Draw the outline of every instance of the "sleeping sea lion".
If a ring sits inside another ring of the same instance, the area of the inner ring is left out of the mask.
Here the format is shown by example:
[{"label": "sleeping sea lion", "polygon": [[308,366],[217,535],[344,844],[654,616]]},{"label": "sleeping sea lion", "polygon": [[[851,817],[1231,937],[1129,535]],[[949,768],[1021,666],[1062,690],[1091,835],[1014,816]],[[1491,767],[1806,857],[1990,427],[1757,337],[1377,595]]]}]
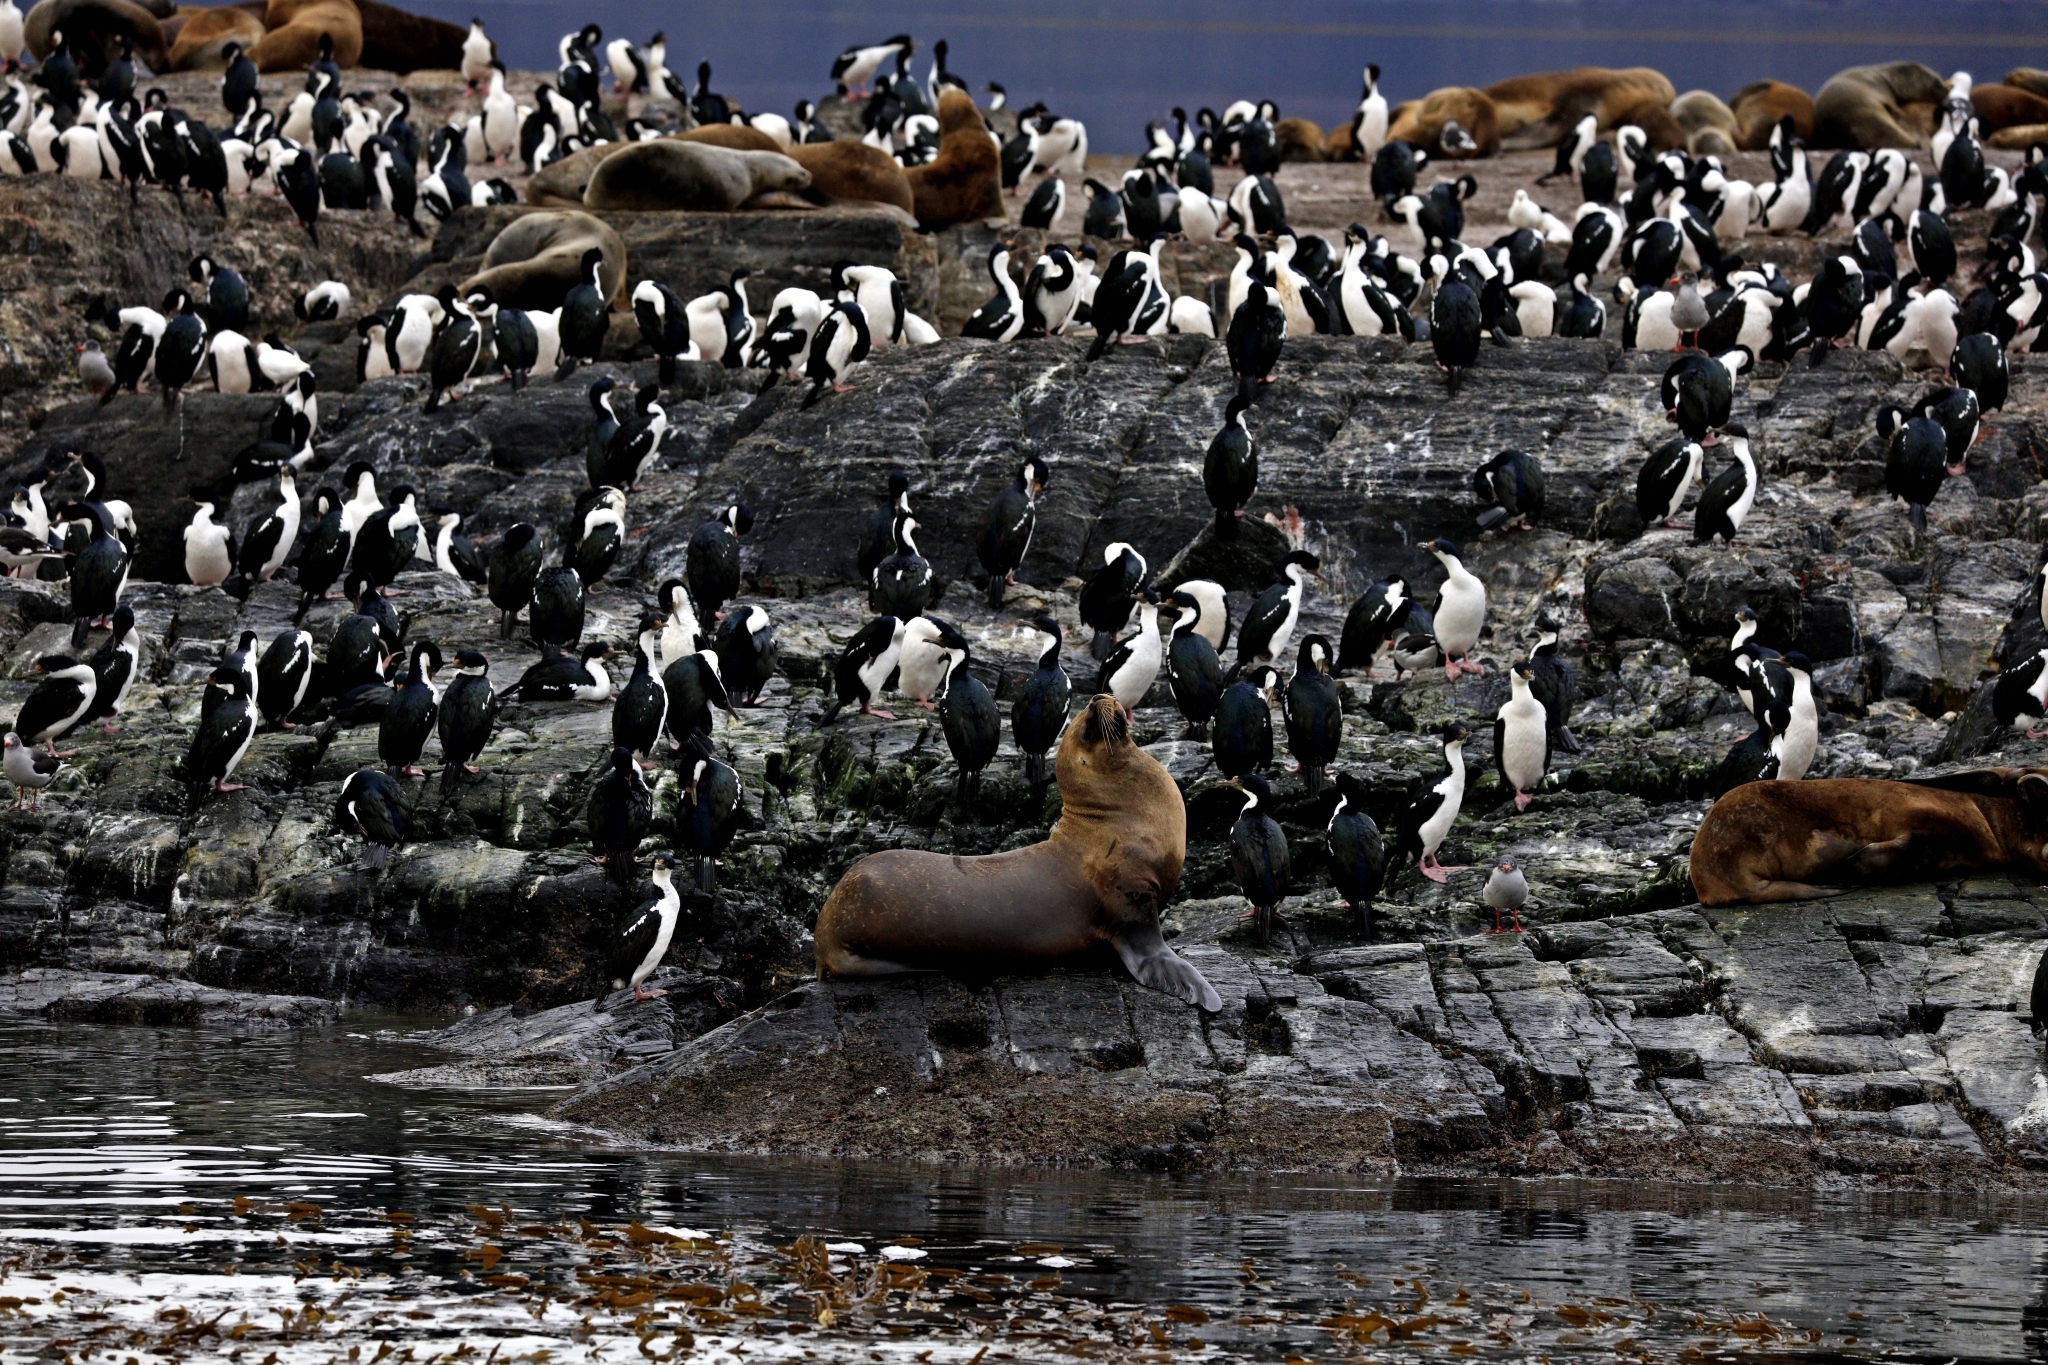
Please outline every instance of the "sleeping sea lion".
[{"label": "sleeping sea lion", "polygon": [[1987,137],[1998,132],[2015,127],[2048,123],[2048,97],[2009,85],[1977,85],[1972,87],[1970,97],[1974,112],[1980,123],[1980,132]]},{"label": "sleeping sea lion", "polygon": [[1495,105],[1485,91],[1463,87],[1443,87],[1418,100],[1399,106],[1393,113],[1388,139],[1408,142],[1427,151],[1433,161],[1450,155],[1441,148],[1441,135],[1446,124],[1454,120],[1478,144],[1473,156],[1486,157],[1499,153],[1502,143]]},{"label": "sleeping sea lion", "polygon": [[1644,110],[1669,107],[1677,93],[1668,79],[1652,68],[1611,69],[1599,67],[1582,68],[1514,77],[1487,87],[1484,93],[1493,101],[1503,149],[1511,151],[1554,147],[1589,114],[1596,117],[1598,130],[1604,133],[1621,124],[1634,123],[1649,129],[1643,118]]},{"label": "sleeping sea lion", "polygon": [[1762,150],[1768,147],[1771,134],[1783,117],[1791,116],[1795,136],[1812,143],[1814,135],[1814,104],[1811,96],[1797,87],[1776,80],[1762,80],[1743,86],[1729,105],[1738,123],[1737,146],[1743,150]]},{"label": "sleeping sea lion", "polygon": [[736,151],[704,143],[665,138],[629,145],[599,162],[584,189],[584,206],[593,210],[684,211],[730,212],[765,191],[802,191],[811,179],[800,165],[778,152]]},{"label": "sleeping sea lion", "polygon": [[153,71],[169,69],[168,42],[163,33],[162,20],[174,12],[167,6],[159,14],[152,6],[121,0],[44,0],[27,9],[23,22],[24,45],[39,62],[50,53],[50,34],[61,27],[82,76],[95,81],[120,53],[119,39],[124,34],[133,39],[136,63]]},{"label": "sleeping sea lion", "polygon": [[889,205],[907,216],[914,214],[915,200],[907,173],[894,157],[877,148],[856,141],[838,140],[830,142],[794,145],[783,152],[810,172],[811,183],[802,196],[820,206],[869,202]]},{"label": "sleeping sea lion", "polygon": [[926,165],[909,169],[906,173],[913,199],[913,211],[922,230],[937,231],[960,223],[1007,216],[1000,185],[1000,155],[971,96],[949,87],[939,99],[940,145],[937,157]]},{"label": "sleeping sea lion", "polygon": [[1133,744],[1120,702],[1103,693],[1068,722],[1054,767],[1063,812],[1045,843],[977,858],[902,849],[862,857],[839,881],[820,912],[814,935],[819,976],[866,977],[927,970],[964,969],[984,974],[1034,970],[1079,958],[1108,944],[1140,983],[1214,1012],[1221,998],[1200,972],[1164,944],[1158,914],[1178,885],[1186,850],[1186,811],[1180,792],[1161,764]]},{"label": "sleeping sea lion", "polygon": [[1704,817],[1691,848],[1690,873],[1701,903],[1708,906],[1813,899],[1839,894],[1853,884],[1893,884],[2006,868],[2048,875],[2048,769],[1978,769],[1917,780],[1828,779],[1753,782],[1737,787],[1720,798]]},{"label": "sleeping sea lion", "polygon": [[1815,97],[1815,145],[1824,148],[1919,148],[1928,145],[1937,112],[1949,95],[1947,82],[1931,69],[1914,61],[1852,67],[1830,78]]},{"label": "sleeping sea lion", "polygon": [[1685,149],[1692,155],[1729,155],[1735,151],[1739,125],[1733,111],[1715,95],[1705,90],[1692,90],[1678,97],[1670,106],[1670,114],[1685,136]]},{"label": "sleeping sea lion", "polygon": [[362,15],[353,0],[269,0],[265,15],[266,34],[248,54],[260,72],[301,71],[319,58],[321,36],[332,38],[334,62],[343,70],[360,66],[363,47]]},{"label": "sleeping sea lion", "polygon": [[627,254],[624,241],[614,229],[593,215],[576,210],[538,210],[522,213],[493,239],[484,256],[484,269],[461,284],[460,292],[465,295],[478,286],[487,287],[496,301],[505,307],[545,311],[559,307],[569,289],[583,282],[581,261],[586,250],[597,248],[604,256],[600,277],[608,298],[615,303],[622,297],[626,275]]},{"label": "sleeping sea lion", "polygon": [[250,49],[266,34],[262,18],[251,6],[223,5],[215,7],[183,10],[174,22],[178,26],[169,46],[171,69],[178,71],[223,71],[226,64],[224,49],[229,42],[239,44],[245,51]]}]

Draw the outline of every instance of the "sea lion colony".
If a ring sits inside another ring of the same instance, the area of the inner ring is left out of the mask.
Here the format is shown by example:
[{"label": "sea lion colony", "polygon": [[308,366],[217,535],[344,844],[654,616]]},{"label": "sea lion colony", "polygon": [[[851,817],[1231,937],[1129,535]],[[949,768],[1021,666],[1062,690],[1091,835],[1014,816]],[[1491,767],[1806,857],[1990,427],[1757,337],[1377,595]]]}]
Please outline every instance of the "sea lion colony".
[{"label": "sea lion colony", "polygon": [[[359,463],[302,502],[298,477],[321,471],[318,387],[309,364],[276,334],[247,339],[248,290],[230,262],[203,254],[160,306],[101,299],[86,318],[118,341],[81,346],[80,379],[106,403],[148,385],[173,419],[187,385],[279,394],[269,431],[220,486],[195,488],[183,559],[189,582],[234,593],[288,575],[308,607],[341,586],[358,606],[323,644],[301,629],[241,639],[215,670],[184,769],[195,803],[227,791],[256,731],[312,714],[378,728],[380,760],[346,781],[333,820],[380,861],[412,828],[407,782],[438,735],[444,788],[463,782],[508,700],[610,705],[614,752],[587,800],[592,851],[622,888],[635,883],[658,756],[681,765],[685,854],[654,857],[650,895],[618,921],[605,974],[637,994],[671,942],[682,903],[675,866],[710,898],[741,794],[710,738],[717,709],[755,702],[777,667],[776,623],[763,605],[736,606],[751,510],[731,505],[692,536],[684,576],[662,584],[638,625],[631,679],[617,686],[583,627],[586,599],[618,561],[634,485],[664,452],[663,392],[682,361],[768,370],[830,403],[878,347],[938,340],[887,267],[850,261],[754,314],[742,273],[697,299],[632,273],[621,237],[596,211],[878,204],[933,227],[1018,208],[1024,228],[1069,223],[1068,180],[1089,170],[1087,129],[1038,105],[1010,114],[1000,86],[984,115],[939,54],[927,82],[911,76],[908,37],[846,51],[830,71],[861,135],[835,142],[814,105],[750,117],[699,68],[694,90],[665,66],[665,43],[606,42],[595,24],[562,39],[563,67],[521,105],[479,23],[458,46],[473,106],[429,132],[341,85],[351,46],[321,35],[287,109],[266,108],[243,43],[220,43],[222,128],[152,91],[133,37],[81,2],[77,28],[29,25],[36,70],[0,96],[0,168],[205,195],[227,224],[232,196],[281,195],[315,242],[323,213],[385,213],[415,235],[468,207],[529,200],[558,207],[514,222],[470,281],[372,307],[335,281],[305,291],[298,317],[355,324],[359,381],[424,372],[428,413],[478,383],[568,382],[632,327],[662,376],[636,393],[590,385],[589,488],[550,556],[542,528],[523,522],[486,545]],[[1984,151],[2029,127],[2032,72],[1996,91],[1898,63],[1842,73],[1815,98],[1766,81],[1724,103],[1644,71],[1556,73],[1389,106],[1370,66],[1355,116],[1330,133],[1252,100],[1147,128],[1147,150],[1117,184],[1086,178],[1081,244],[1047,246],[1018,283],[1007,241],[989,253],[993,295],[962,332],[993,343],[1092,330],[1091,364],[1116,344],[1179,331],[1223,339],[1236,392],[1199,465],[1215,542],[1235,541],[1258,483],[1258,401],[1297,336],[1316,331],[1429,345],[1452,401],[1484,346],[1559,335],[1673,353],[1660,393],[1676,436],[1642,465],[1635,498],[1644,523],[1675,525],[1697,481],[1693,539],[1733,545],[1762,481],[1732,397],[1759,360],[1820,366],[1837,347],[1883,349],[1926,372],[1924,400],[1880,414],[1888,487],[1915,528],[2006,397],[2008,351],[2035,349],[2048,313],[2032,247],[2048,186],[2041,146],[2009,168]],[[1358,597],[1338,638],[1295,634],[1320,562],[1289,525],[1291,544],[1243,621],[1232,622],[1214,581],[1160,582],[1139,546],[1111,543],[1084,579],[1075,623],[1037,617],[1047,649],[1011,712],[1011,734],[1035,783],[1070,727],[1062,638],[1078,624],[1099,667],[1094,690],[1128,715],[1163,677],[1176,707],[1245,799],[1227,840],[1261,935],[1290,888],[1288,842],[1264,810],[1278,729],[1312,797],[1328,794],[1330,866],[1364,933],[1383,880],[1411,863],[1430,878],[1465,795],[1464,724],[1442,731],[1444,774],[1389,832],[1372,821],[1354,776],[1329,770],[1345,720],[1333,675],[1479,672],[1488,592],[1448,539],[1427,546],[1447,575],[1433,612],[1392,576]],[[75,653],[49,655],[4,747],[20,804],[54,783],[64,736],[118,716],[144,642],[122,601],[139,526],[95,456],[78,452],[20,489],[4,537],[10,570],[68,581]],[[896,692],[937,711],[966,796],[997,754],[1002,724],[961,632],[940,616],[907,479],[852,534],[874,613],[835,662],[827,724]],[[1757,729],[1727,757],[1719,787],[1803,777],[1819,744],[1809,665],[1768,646],[1746,610],[1733,619],[1725,669]],[[540,654],[511,688],[494,689],[486,656],[404,636],[384,594],[416,557],[481,590]],[[1573,681],[1545,618],[1493,724],[1495,762],[1518,811],[1537,799],[1556,746],[1569,747]],[[1552,209],[1517,190],[1506,234],[1484,245],[1462,239],[1475,176],[1421,182],[1429,164],[1554,145]],[[1034,456],[989,507],[976,540],[989,603],[1000,609],[1055,471]],[[1278,171],[1294,160],[1350,160],[1359,214],[1340,246],[1290,225]],[[1512,534],[1542,523],[1545,473],[1530,453],[1472,451],[1480,534]],[[1237,265],[1212,291],[1168,293],[1159,250],[1172,234],[1236,246]],[[1745,241],[1850,229],[1849,244],[1805,279],[1743,258]],[[2001,721],[2048,711],[2048,649],[1997,688]],[[236,484],[276,481],[276,506],[238,531],[219,520]],[[1528,884],[1507,864],[1488,882],[1487,903],[1517,915]],[[1767,150],[1772,179],[1747,183],[1722,160],[1738,148]],[[25,42],[10,0],[0,0],[0,55],[16,70]],[[1981,244],[1951,229],[1982,214]]]}]

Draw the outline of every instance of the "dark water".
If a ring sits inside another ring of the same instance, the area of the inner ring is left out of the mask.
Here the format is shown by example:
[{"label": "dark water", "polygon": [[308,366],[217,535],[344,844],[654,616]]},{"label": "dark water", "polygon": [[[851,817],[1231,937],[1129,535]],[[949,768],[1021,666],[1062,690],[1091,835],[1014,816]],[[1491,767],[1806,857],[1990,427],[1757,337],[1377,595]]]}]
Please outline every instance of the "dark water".
[{"label": "dark water", "polygon": [[1689,0],[1651,4],[1628,0],[1301,0],[1280,5],[1221,0],[897,0],[855,5],[838,0],[699,0],[684,10],[658,0],[414,0],[412,7],[461,23],[480,14],[513,67],[553,69],[558,38],[588,21],[640,41],[665,28],[671,69],[693,73],[700,59],[713,62],[716,88],[753,110],[787,111],[796,100],[828,94],[830,61],[842,48],[907,30],[921,43],[913,72],[923,80],[931,41],[948,40],[951,67],[978,91],[988,79],[1003,82],[1020,105],[1035,100],[1087,121],[1097,151],[1136,152],[1146,119],[1165,119],[1172,108],[1272,97],[1287,113],[1328,125],[1350,117],[1365,62],[1382,65],[1384,92],[1396,102],[1447,84],[1483,86],[1512,75],[1582,65],[1655,66],[1680,90],[1703,87],[1726,98],[1752,80],[1771,76],[1815,91],[1833,73],[1851,65],[1905,59],[1994,81],[2015,65],[2048,66],[2048,14],[2040,4],[2005,0]]},{"label": "dark water", "polygon": [[[1207,1179],[816,1164],[616,1152],[533,1116],[551,1094],[417,1093],[364,1079],[437,1059],[402,1034],[359,1019],[334,1033],[241,1036],[211,1031],[0,1025],[0,1267],[0,1315],[0,1356],[76,1329],[53,1303],[10,1319],[7,1299],[62,1286],[103,1325],[174,1303],[269,1324],[317,1299],[311,1266],[329,1267],[327,1339],[545,1344],[576,1332],[577,1315],[481,1293],[477,1245],[495,1239],[522,1281],[564,1284],[593,1265],[592,1239],[634,1221],[701,1239],[735,1280],[803,1235],[836,1244],[910,1245],[937,1271],[1039,1279],[1030,1314],[1158,1318],[1170,1304],[1198,1307],[1210,1356],[1335,1358],[1335,1324],[1377,1307],[1393,1320],[1442,1311],[1448,1323],[1419,1332],[1415,1348],[1441,1350],[1450,1333],[1484,1356],[1571,1358],[1574,1342],[1605,1356],[1619,1337],[1655,1354],[1741,1344],[1814,1358],[2041,1359],[2048,1354],[2048,1229],[2043,1209],[1963,1197],[1819,1195],[1595,1183]],[[939,1350],[932,1360],[967,1359],[976,1343],[905,1327],[879,1345]],[[826,1358],[862,1355],[877,1342],[824,1333],[799,1339]],[[770,1336],[747,1354],[796,1354],[797,1337]],[[1770,1328],[1743,1336],[1728,1324],[1761,1312]],[[252,1348],[294,1359],[291,1335]],[[383,1214],[416,1215],[399,1243]],[[595,1340],[633,1332],[598,1315]],[[1037,1359],[1029,1341],[1006,1349]]]}]

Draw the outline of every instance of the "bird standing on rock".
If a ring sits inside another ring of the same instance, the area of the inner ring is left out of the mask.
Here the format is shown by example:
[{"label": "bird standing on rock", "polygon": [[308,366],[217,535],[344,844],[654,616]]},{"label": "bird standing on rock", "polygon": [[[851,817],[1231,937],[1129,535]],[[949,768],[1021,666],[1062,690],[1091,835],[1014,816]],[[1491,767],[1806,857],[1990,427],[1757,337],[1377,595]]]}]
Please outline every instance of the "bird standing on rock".
[{"label": "bird standing on rock", "polygon": [[618,885],[630,885],[635,871],[634,854],[646,833],[652,816],[652,797],[631,751],[622,745],[612,749],[608,767],[593,786],[585,808],[594,861],[605,865],[608,879]]},{"label": "bird standing on rock", "polygon": [[30,809],[39,809],[39,793],[51,784],[63,766],[61,758],[46,754],[38,753],[14,731],[8,731],[4,739],[4,762],[0,762],[0,770],[16,790],[15,810],[22,810],[25,800]]},{"label": "bird standing on rock", "polygon": [[1285,833],[1266,810],[1273,796],[1269,784],[1255,772],[1231,779],[1228,784],[1241,790],[1247,797],[1230,833],[1230,859],[1232,874],[1242,894],[1251,902],[1254,940],[1262,946],[1270,942],[1277,906],[1288,894],[1292,863]]},{"label": "bird standing on rock", "polygon": [[1354,775],[1340,771],[1334,779],[1339,798],[1326,828],[1332,878],[1337,890],[1358,920],[1361,935],[1369,936],[1372,929],[1372,901],[1384,884],[1386,852],[1380,827],[1365,810],[1365,790]]},{"label": "bird standing on rock", "polygon": [[959,771],[955,794],[963,805],[971,806],[979,789],[982,773],[995,756],[999,746],[1000,718],[992,694],[968,669],[969,651],[963,644],[952,649],[946,690],[939,707],[941,726]]},{"label": "bird standing on rock", "polygon": [[1048,751],[1061,740],[1071,699],[1071,683],[1059,662],[1063,638],[1057,621],[1043,613],[1032,621],[1033,628],[1048,638],[1049,644],[1039,658],[1035,671],[1025,679],[1011,710],[1012,737],[1025,757],[1026,780],[1035,792],[1049,781]]},{"label": "bird standing on rock", "polygon": [[687,544],[685,562],[685,581],[700,621],[716,621],[725,603],[738,594],[740,583],[740,541],[751,529],[755,516],[745,504],[734,504],[724,509],[716,518],[699,526]]},{"label": "bird standing on rock", "polygon": [[366,768],[354,772],[343,786],[336,803],[334,821],[338,833],[362,838],[370,847],[370,866],[374,871],[385,868],[391,850],[412,838],[412,813],[404,798],[401,785],[382,769]]},{"label": "bird standing on rock", "polygon": [[455,675],[440,697],[437,724],[443,762],[441,788],[444,800],[458,792],[463,775],[474,775],[481,770],[473,763],[490,741],[500,706],[489,678],[489,658],[478,650],[461,650],[454,655]]},{"label": "bird standing on rock", "polygon": [[1461,673],[1483,674],[1484,668],[1469,657],[1483,629],[1486,609],[1486,592],[1484,584],[1463,566],[1456,544],[1441,538],[1422,547],[1435,555],[1446,571],[1447,577],[1440,591],[1440,601],[1434,617],[1435,639],[1443,655],[1447,680],[1454,682]]},{"label": "bird standing on rock", "polygon": [[1531,684],[1536,674],[1529,660],[1517,660],[1510,668],[1511,697],[1498,711],[1494,733],[1496,764],[1518,811],[1526,810],[1533,799],[1533,791],[1547,771],[1550,758],[1549,725],[1543,704],[1532,695]]},{"label": "bird standing on rock", "polygon": [[1226,540],[1238,537],[1243,510],[1256,492],[1258,481],[1257,446],[1244,421],[1250,401],[1242,392],[1232,395],[1225,412],[1224,425],[1210,443],[1203,463],[1203,486],[1215,511],[1214,534]]},{"label": "bird standing on rock", "polygon": [[1202,615],[1201,603],[1184,586],[1172,593],[1170,600],[1176,614],[1167,645],[1165,670],[1171,695],[1188,727],[1183,737],[1198,742],[1207,741],[1209,726],[1224,692],[1224,674],[1215,646],[1198,628]]},{"label": "bird standing on rock", "polygon": [[1467,727],[1453,720],[1443,728],[1441,744],[1448,772],[1410,806],[1393,856],[1400,861],[1412,854],[1418,857],[1418,869],[1424,877],[1441,884],[1447,882],[1449,874],[1464,868],[1442,866],[1436,856],[1460,811],[1467,781],[1461,746],[1471,733]]},{"label": "bird standing on rock", "polygon": [[[647,989],[643,983],[654,973],[670,949],[680,917],[680,898],[671,877],[678,860],[673,853],[657,853],[651,860],[651,895],[627,916],[622,927],[609,938],[606,957],[606,977],[612,991],[631,988],[633,1001],[657,998],[667,993],[661,989]],[[602,992],[592,1006],[593,1011],[602,1004],[609,992]]]},{"label": "bird standing on rock", "polygon": [[1287,333],[1286,315],[1263,284],[1255,280],[1248,286],[1244,303],[1232,314],[1225,331],[1225,350],[1238,384],[1237,395],[1247,407],[1256,402],[1259,386],[1270,382]]},{"label": "bird standing on rock", "polygon": [[1317,796],[1329,785],[1328,767],[1335,759],[1342,742],[1343,712],[1341,695],[1330,675],[1332,657],[1328,639],[1320,634],[1307,636],[1301,644],[1297,665],[1283,696],[1288,745],[1310,796]]},{"label": "bird standing on rock", "polygon": [[1513,918],[1514,931],[1521,932],[1523,927],[1519,919],[1519,909],[1526,901],[1528,890],[1525,874],[1512,860],[1504,859],[1491,872],[1482,893],[1484,901],[1494,912],[1495,924],[1489,933],[1505,932],[1499,918],[1504,910]]},{"label": "bird standing on rock", "polygon": [[1094,631],[1090,654],[1098,660],[1106,660],[1115,649],[1115,637],[1128,623],[1138,595],[1145,584],[1149,572],[1146,559],[1129,544],[1119,541],[1105,547],[1101,567],[1093,573],[1083,587],[1078,600],[1080,621]]},{"label": "bird standing on rock", "polygon": [[741,791],[737,772],[714,755],[707,735],[697,734],[685,746],[689,776],[678,807],[678,838],[697,861],[696,876],[697,886],[707,897],[716,895],[716,863],[737,833]]},{"label": "bird standing on rock", "polygon": [[1028,552],[1036,524],[1036,504],[1050,480],[1050,468],[1035,454],[1021,462],[1010,485],[1000,492],[989,507],[977,546],[978,559],[989,576],[987,601],[992,610],[1001,608],[1007,587],[1015,582],[1015,572]]},{"label": "bird standing on rock", "polygon": [[1320,571],[1319,559],[1305,550],[1293,550],[1275,566],[1275,575],[1280,581],[1265,589],[1253,603],[1238,631],[1237,656],[1240,667],[1251,661],[1272,661],[1283,656],[1301,614],[1308,579]]}]

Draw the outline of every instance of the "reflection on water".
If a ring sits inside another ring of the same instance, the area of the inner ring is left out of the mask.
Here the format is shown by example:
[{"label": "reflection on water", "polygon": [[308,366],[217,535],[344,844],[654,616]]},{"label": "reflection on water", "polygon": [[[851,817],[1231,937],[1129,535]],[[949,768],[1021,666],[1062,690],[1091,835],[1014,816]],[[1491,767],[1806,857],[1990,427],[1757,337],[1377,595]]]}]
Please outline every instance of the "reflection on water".
[{"label": "reflection on water", "polygon": [[[2048,1243],[2040,1206],[1968,1196],[1818,1195],[1591,1182],[1417,1181],[1366,1184],[1314,1178],[1216,1179],[818,1164],[612,1151],[536,1115],[554,1093],[406,1092],[364,1078],[433,1060],[391,1020],[356,1020],[343,1032],[240,1036],[214,1031],[16,1024],[0,1026],[0,1264],[0,1352],[45,1344],[67,1319],[50,1286],[103,1327],[174,1300],[243,1316],[261,1306],[265,1333],[314,1300],[317,1271],[328,1313],[282,1346],[373,1335],[384,1341],[497,1344],[509,1354],[585,1336],[634,1342],[654,1323],[693,1335],[692,1359],[717,1349],[722,1318],[753,1357],[907,1345],[964,1361],[982,1344],[1028,1359],[1060,1349],[1017,1325],[1040,1319],[1099,1343],[1202,1340],[1210,1358],[1469,1345],[1480,1356],[1707,1348],[2022,1360],[2048,1356]],[[644,1280],[650,1308],[606,1278],[622,1265]],[[701,1300],[705,1285],[742,1285],[760,1298]],[[1427,1319],[1408,1339],[1390,1341],[1388,1327]]]}]

